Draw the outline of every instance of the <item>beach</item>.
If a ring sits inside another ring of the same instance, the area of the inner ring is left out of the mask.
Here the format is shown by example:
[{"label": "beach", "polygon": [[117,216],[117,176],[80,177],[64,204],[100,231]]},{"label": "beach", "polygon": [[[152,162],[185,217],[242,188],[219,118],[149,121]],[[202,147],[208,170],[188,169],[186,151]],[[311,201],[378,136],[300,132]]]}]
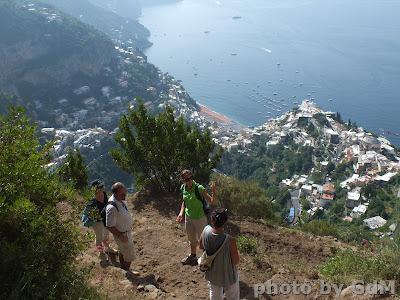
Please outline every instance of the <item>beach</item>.
[{"label": "beach", "polygon": [[217,123],[221,123],[224,125],[229,125],[235,123],[231,119],[224,115],[219,113],[212,110],[206,106],[201,104],[199,104],[200,108],[200,114],[206,118],[206,119],[217,122]]}]

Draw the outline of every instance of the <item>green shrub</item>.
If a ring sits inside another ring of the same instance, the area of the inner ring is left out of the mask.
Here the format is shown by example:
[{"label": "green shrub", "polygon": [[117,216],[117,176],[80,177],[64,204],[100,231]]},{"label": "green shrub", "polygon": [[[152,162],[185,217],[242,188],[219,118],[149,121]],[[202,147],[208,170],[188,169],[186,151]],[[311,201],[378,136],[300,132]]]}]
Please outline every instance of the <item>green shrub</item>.
[{"label": "green shrub", "polygon": [[317,120],[317,121],[321,126],[325,126],[326,127],[331,128],[331,126],[325,115],[321,113],[317,113],[313,115],[313,118]]},{"label": "green shrub", "polygon": [[260,187],[257,183],[248,181],[241,181],[231,177],[218,175],[213,178],[216,182],[217,190],[217,200],[219,201],[220,205],[226,208],[232,213],[238,216],[257,218],[270,219],[273,217],[272,208],[272,204],[266,195],[265,190]]},{"label": "green shrub", "polygon": [[237,237],[237,245],[240,252],[255,256],[257,253],[257,240],[254,238],[249,236],[241,235]]},{"label": "green shrub", "polygon": [[338,230],[338,238],[342,241],[348,243],[356,243],[360,244],[363,240],[373,240],[374,236],[372,234],[366,227],[362,225],[357,225],[345,224],[341,226],[340,226]]},{"label": "green shrub", "polygon": [[356,252],[352,250],[348,250],[340,251],[320,268],[321,275],[330,280],[336,283],[350,284],[355,281],[359,280],[367,282],[372,282],[376,280],[393,280],[400,281],[400,252],[399,243],[395,243],[392,241],[378,249],[377,254],[373,255],[370,253]]},{"label": "green shrub", "polygon": [[73,221],[74,216],[61,212],[57,206],[59,202],[68,202],[72,191],[59,182],[56,175],[47,173],[46,168],[48,147],[41,148],[35,135],[35,127],[31,125],[21,109],[11,108],[6,116],[0,115],[0,246],[0,278],[1,286],[0,299],[63,299],[96,298],[95,293],[86,285],[88,274],[87,270],[81,269],[76,265],[76,257],[84,247],[79,232]]},{"label": "green shrub", "polygon": [[313,220],[312,222],[306,223],[302,225],[301,230],[312,233],[313,234],[321,236],[331,236],[338,237],[338,230],[336,226],[326,221],[320,220]]},{"label": "green shrub", "polygon": [[314,166],[313,159],[314,148],[309,146],[303,146],[296,144],[290,134],[284,144],[266,146],[267,138],[263,137],[255,139],[251,145],[247,148],[244,154],[240,149],[236,150],[226,151],[222,156],[221,161],[218,167],[223,173],[237,178],[241,180],[246,180],[250,179],[258,182],[260,186],[267,189],[273,187],[278,187],[280,183],[283,179],[290,178],[296,174],[308,174]]},{"label": "green shrub", "polygon": [[311,207],[311,202],[308,200],[304,198],[303,197],[300,201],[300,202],[302,206],[303,211],[306,211],[310,209]]}]

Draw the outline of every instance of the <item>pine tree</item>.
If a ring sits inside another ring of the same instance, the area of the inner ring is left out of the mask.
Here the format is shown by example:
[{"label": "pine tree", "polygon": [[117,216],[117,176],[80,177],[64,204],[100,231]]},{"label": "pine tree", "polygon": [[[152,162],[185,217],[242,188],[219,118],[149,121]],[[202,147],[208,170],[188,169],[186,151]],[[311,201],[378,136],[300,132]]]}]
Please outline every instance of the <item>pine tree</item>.
[{"label": "pine tree", "polygon": [[82,156],[79,149],[74,149],[70,148],[67,155],[66,159],[63,165],[58,170],[59,174],[63,180],[67,182],[71,182],[76,189],[83,190],[87,185],[88,180],[88,176],[85,164]]},{"label": "pine tree", "polygon": [[175,118],[172,108],[168,107],[157,116],[150,115],[142,103],[135,109],[129,109],[128,113],[121,118],[118,132],[115,138],[120,147],[111,151],[111,155],[119,166],[125,171],[135,176],[137,187],[141,187],[148,183],[162,191],[175,191],[180,187],[179,176],[180,171],[187,168],[192,170],[197,181],[204,183],[209,181],[211,169],[215,168],[221,156],[221,149],[213,141],[209,131],[202,132],[196,127],[187,123],[182,117]]}]

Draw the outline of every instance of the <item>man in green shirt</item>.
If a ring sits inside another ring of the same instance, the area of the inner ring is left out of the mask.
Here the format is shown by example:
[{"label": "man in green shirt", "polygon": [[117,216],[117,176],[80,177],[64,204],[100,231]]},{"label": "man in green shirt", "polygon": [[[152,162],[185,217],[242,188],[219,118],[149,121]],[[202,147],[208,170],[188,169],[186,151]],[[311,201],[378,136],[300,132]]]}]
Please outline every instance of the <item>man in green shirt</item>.
[{"label": "man in green shirt", "polygon": [[[181,188],[183,202],[181,206],[180,212],[176,220],[178,223],[182,222],[184,215],[185,217],[185,227],[190,246],[191,254],[182,260],[182,264],[193,264],[197,263],[197,259],[196,252],[200,236],[204,228],[207,224],[207,218],[205,214],[202,199],[199,199],[198,195],[202,196],[204,200],[213,205],[216,201],[215,192],[216,186],[214,181],[211,184],[212,195],[210,196],[202,185],[196,183],[193,179],[193,173],[189,170],[185,170],[181,172],[181,179],[184,183]],[[196,193],[196,188],[198,189],[198,193]]]}]

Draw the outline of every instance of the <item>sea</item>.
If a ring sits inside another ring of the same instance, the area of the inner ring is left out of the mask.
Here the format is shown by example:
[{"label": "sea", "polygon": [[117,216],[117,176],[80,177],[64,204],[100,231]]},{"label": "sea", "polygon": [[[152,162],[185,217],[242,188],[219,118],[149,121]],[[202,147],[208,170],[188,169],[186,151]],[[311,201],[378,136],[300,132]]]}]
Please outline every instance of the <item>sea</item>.
[{"label": "sea", "polygon": [[151,63],[182,81],[185,88],[196,101],[244,125],[256,126],[282,114],[305,99],[311,99],[325,110],[339,112],[344,120],[349,120],[368,130],[384,136],[400,147],[400,0],[182,0],[163,4],[144,7],[139,21],[150,30],[152,46],[145,53]]}]

